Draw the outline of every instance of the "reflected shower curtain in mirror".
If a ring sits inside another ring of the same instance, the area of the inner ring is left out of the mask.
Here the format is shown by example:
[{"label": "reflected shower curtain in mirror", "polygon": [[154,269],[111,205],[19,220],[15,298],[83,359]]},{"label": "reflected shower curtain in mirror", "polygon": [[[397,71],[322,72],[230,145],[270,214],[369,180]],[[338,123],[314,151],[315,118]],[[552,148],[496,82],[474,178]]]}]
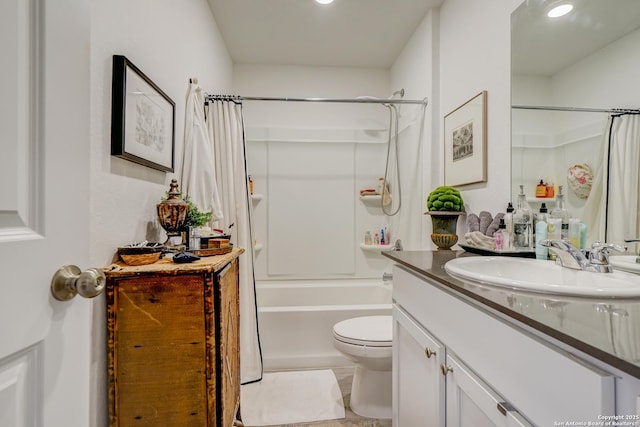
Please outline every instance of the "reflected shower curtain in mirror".
[{"label": "reflected shower curtain in mirror", "polygon": [[207,126],[213,142],[216,176],[222,202],[223,217],[218,227],[228,231],[231,226],[232,243],[237,247],[243,247],[245,251],[240,258],[240,335],[241,381],[244,384],[262,379],[262,360],[258,330],[254,270],[253,266],[254,262],[253,241],[250,222],[250,197],[248,188],[244,131],[242,105],[231,100],[214,100],[205,106]]},{"label": "reflected shower curtain in mirror", "polygon": [[591,192],[584,209],[584,219],[588,227],[588,245],[597,240],[613,243],[624,244],[624,238],[634,238],[640,236],[640,199],[638,190],[640,186],[640,115],[636,114],[611,115],[608,124],[608,131],[605,136],[607,143],[603,144],[602,161],[595,175]]}]

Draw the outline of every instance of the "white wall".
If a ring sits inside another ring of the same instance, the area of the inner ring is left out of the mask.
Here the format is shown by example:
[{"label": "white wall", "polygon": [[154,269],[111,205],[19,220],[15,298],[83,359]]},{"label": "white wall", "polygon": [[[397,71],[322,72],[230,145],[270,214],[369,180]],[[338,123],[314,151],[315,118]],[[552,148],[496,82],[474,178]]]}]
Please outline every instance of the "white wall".
[{"label": "white wall", "polygon": [[[434,120],[442,121],[444,116],[483,90],[488,92],[487,120],[488,174],[486,183],[474,184],[460,188],[468,212],[488,211],[493,213],[504,212],[510,197],[510,146],[511,142],[510,119],[511,115],[510,74],[510,15],[523,0],[486,0],[482,1],[446,0],[440,10],[440,50],[439,55],[440,73],[440,113]],[[430,165],[439,171],[440,182],[443,182],[442,153]],[[441,148],[444,137],[441,128],[438,140]]]},{"label": "white wall", "polygon": [[[264,195],[263,201],[253,203],[254,239],[264,247],[255,258],[256,279],[329,278],[379,277],[389,263],[388,259],[361,251],[359,247],[368,228],[373,232],[387,223],[379,208],[366,205],[358,200],[358,189],[377,186],[377,177],[384,175],[384,158],[388,113],[386,108],[373,104],[245,101],[243,107],[248,148],[248,167],[254,182],[255,192]],[[234,68],[234,93],[247,96],[286,97],[354,98],[361,96],[387,97],[391,93],[388,70],[357,68],[236,64]],[[311,152],[324,159],[334,150],[336,158],[334,162],[325,161],[322,169],[335,173],[335,179],[322,175],[310,165],[300,169]],[[301,187],[291,194],[283,194],[284,187]],[[280,175],[295,173],[295,178],[283,181]],[[290,233],[276,230],[284,226],[284,217]],[[329,245],[325,241],[332,232],[335,237]],[[283,247],[296,248],[295,252],[279,250]],[[335,191],[328,193],[332,185],[340,185]]]},{"label": "white wall", "polygon": [[438,134],[440,121],[433,119],[439,115],[438,63],[439,13],[438,9],[432,9],[427,14],[401,52],[391,68],[391,88],[405,88],[405,99],[428,99],[428,104],[426,108],[415,106],[401,106],[401,121],[400,128],[408,127],[407,134],[400,146],[400,157],[402,162],[403,206],[398,216],[391,220],[393,227],[403,239],[404,250],[435,249],[429,237],[431,226],[430,217],[423,215],[426,210],[426,197],[438,180],[437,172],[430,166],[439,154]]},{"label": "white wall", "polygon": [[[206,0],[194,0],[179,2],[167,0],[120,0],[102,1],[96,0],[92,2],[91,37],[91,114],[91,184],[91,264],[98,266],[109,264],[117,247],[135,241],[158,239],[163,236],[156,222],[155,206],[164,194],[172,177],[179,177],[184,129],[185,100],[189,77],[198,77],[201,87],[213,91],[228,91],[231,86],[232,64]],[[176,144],[176,174],[167,174],[110,156],[112,54],[125,55],[166,93],[176,104],[175,138]],[[93,404],[91,426],[107,426],[106,365],[104,300],[100,297],[94,304],[94,334],[92,370],[96,398]]]}]

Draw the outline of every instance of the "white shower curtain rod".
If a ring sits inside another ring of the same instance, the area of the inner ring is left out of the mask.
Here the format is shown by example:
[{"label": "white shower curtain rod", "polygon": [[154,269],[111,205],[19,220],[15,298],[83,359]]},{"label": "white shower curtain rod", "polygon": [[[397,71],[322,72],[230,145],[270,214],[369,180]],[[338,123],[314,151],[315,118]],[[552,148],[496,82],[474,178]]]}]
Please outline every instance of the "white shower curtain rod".
[{"label": "white shower curtain rod", "polygon": [[512,105],[512,109],[520,109],[543,110],[560,111],[583,112],[605,113],[616,114],[640,114],[640,109],[601,109],[591,108],[569,107],[545,106],[538,106],[516,105]]},{"label": "white shower curtain rod", "polygon": [[206,95],[205,101],[223,100],[236,101],[270,101],[293,102],[315,102],[338,103],[357,103],[380,104],[417,104],[428,105],[428,99],[418,100],[389,99],[373,98],[366,97],[358,98],[301,98],[279,97],[255,97],[228,95]]}]

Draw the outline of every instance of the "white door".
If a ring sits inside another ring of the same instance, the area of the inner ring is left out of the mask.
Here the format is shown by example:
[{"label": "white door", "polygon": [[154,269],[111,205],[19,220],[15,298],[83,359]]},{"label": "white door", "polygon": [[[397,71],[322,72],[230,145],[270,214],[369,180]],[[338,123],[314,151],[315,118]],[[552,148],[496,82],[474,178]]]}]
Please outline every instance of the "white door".
[{"label": "white door", "polygon": [[0,0],[0,426],[88,427],[89,423],[90,300],[78,297],[68,302],[60,302],[51,297],[50,281],[57,268],[73,263],[86,269],[89,258],[89,38],[90,13],[88,0]]}]

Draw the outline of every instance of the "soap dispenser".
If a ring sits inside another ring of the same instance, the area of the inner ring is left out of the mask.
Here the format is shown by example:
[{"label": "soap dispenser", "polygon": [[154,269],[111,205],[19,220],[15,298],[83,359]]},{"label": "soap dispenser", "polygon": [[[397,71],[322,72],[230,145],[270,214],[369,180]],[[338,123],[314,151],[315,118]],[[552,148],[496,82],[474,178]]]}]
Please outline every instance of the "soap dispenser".
[{"label": "soap dispenser", "polygon": [[526,196],[524,192],[524,186],[520,184],[520,193],[518,196],[517,206],[513,214],[513,226],[514,230],[513,245],[513,250],[529,251],[533,249],[533,214],[526,200]]},{"label": "soap dispenser", "polygon": [[539,183],[536,187],[535,197],[538,198],[546,198],[547,196],[547,187],[544,183],[542,179],[541,179]]}]

